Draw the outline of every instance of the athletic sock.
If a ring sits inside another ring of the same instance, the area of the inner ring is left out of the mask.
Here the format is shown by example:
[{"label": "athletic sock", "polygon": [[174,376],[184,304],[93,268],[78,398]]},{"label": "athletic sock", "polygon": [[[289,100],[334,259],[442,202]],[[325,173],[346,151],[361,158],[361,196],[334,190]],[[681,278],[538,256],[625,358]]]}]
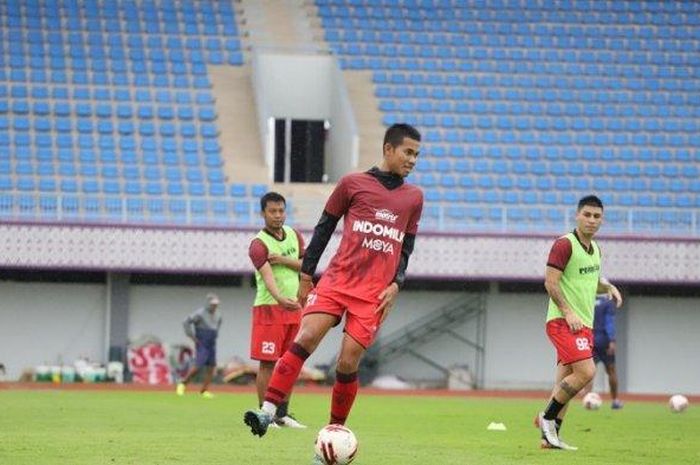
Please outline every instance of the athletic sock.
[{"label": "athletic sock", "polygon": [[301,345],[294,343],[283,355],[279,360],[276,365],[268,385],[265,396],[265,401],[273,404],[277,406],[281,405],[287,398],[292,390],[293,386],[297,379],[305,361],[310,355]]},{"label": "athletic sock", "polygon": [[357,372],[347,374],[336,372],[336,380],[333,388],[330,423],[344,425],[354,402],[359,386],[358,376]]},{"label": "athletic sock", "polygon": [[287,416],[289,403],[290,402],[286,401],[282,403],[277,407],[277,409],[276,414],[277,418],[282,418],[286,416]]},{"label": "athletic sock", "polygon": [[554,398],[552,398],[544,413],[544,419],[549,420],[555,420],[565,404],[560,403]]}]

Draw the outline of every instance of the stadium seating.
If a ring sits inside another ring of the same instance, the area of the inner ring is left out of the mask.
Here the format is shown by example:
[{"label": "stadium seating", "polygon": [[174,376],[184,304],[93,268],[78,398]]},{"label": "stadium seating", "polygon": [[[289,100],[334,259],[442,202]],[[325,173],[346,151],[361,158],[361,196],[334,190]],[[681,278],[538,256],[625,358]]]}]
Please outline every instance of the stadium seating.
[{"label": "stadium seating", "polygon": [[[607,231],[699,235],[700,227],[700,3],[676,0],[635,2],[501,0],[315,0],[325,38],[345,70],[370,70],[384,125],[402,121],[417,125],[424,133],[424,150],[411,181],[421,185],[427,194],[423,230],[469,231],[481,229],[499,231],[559,230],[570,225],[572,205],[581,194],[599,193],[607,205]],[[223,171],[216,113],[207,64],[242,65],[243,57],[232,2],[211,0],[94,0],[8,0],[0,3],[0,214],[4,218],[172,223],[246,224],[254,220],[256,198],[267,186],[228,183]]]},{"label": "stadium seating", "polygon": [[[662,231],[666,234],[699,234],[700,198],[697,194],[700,135],[700,3],[680,1],[648,2],[605,2],[587,1],[541,2],[533,0],[315,0],[326,40],[346,70],[371,70],[384,125],[400,122],[415,124],[424,131],[424,150],[412,180],[426,189],[427,213],[423,228],[535,230],[561,228],[567,225],[572,205],[580,195],[595,192],[607,203],[607,231]],[[500,208],[503,214],[486,214]]]},{"label": "stadium seating", "polygon": [[[243,57],[232,3],[207,0],[180,2],[173,0],[103,0],[80,2],[73,0],[10,0],[0,3],[0,146],[4,147],[0,160],[0,211],[5,218],[139,222],[191,222],[237,223],[233,203],[242,196],[229,196],[217,141],[216,112],[206,66],[210,64],[242,65]],[[243,197],[252,202],[252,187],[248,185]]]}]

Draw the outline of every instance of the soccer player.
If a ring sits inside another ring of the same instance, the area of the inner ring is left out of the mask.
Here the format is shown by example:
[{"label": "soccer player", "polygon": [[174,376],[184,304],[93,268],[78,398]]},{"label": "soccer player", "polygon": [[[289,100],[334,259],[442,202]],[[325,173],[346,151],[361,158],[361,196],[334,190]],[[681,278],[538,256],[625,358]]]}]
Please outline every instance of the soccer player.
[{"label": "soccer player", "polygon": [[177,384],[176,393],[180,396],[184,395],[186,386],[197,373],[203,368],[205,369],[203,383],[200,391],[203,398],[212,398],[213,396],[208,389],[212,379],[216,365],[216,342],[222,319],[217,310],[220,300],[216,294],[211,293],[206,295],[206,306],[196,310],[184,320],[183,325],[185,334],[192,339],[195,344],[196,350],[195,364],[181,382]]},{"label": "soccer player", "polygon": [[[243,419],[255,435],[264,436],[278,406],[285,401],[305,361],[332,327],[345,315],[344,334],[341,343],[332,395],[330,423],[345,424],[358,390],[358,369],[361,356],[372,343],[381,324],[389,314],[404,280],[409,258],[412,252],[423,203],[422,190],[403,181],[414,168],[420,148],[420,133],[408,124],[396,124],[387,129],[383,143],[383,158],[379,166],[365,172],[346,175],[338,183],[327,202],[302,261],[299,300],[304,307],[301,328],[294,342],[277,363],[267,389],[264,402],[260,411],[247,411]],[[317,264],[341,217],[344,217],[344,229],[339,248],[314,290],[312,280]]]},{"label": "soccer player", "polygon": [[599,294],[596,299],[595,307],[594,330],[594,344],[593,351],[594,363],[603,362],[607,374],[612,400],[611,409],[621,409],[623,404],[618,397],[618,382],[615,364],[615,359],[616,345],[615,304],[610,295],[606,294]]},{"label": "soccer player", "polygon": [[583,388],[592,380],[595,374],[595,365],[592,359],[594,306],[596,293],[609,293],[620,307],[623,299],[616,287],[600,279],[601,255],[598,245],[593,239],[602,224],[604,210],[602,202],[598,197],[590,195],[579,199],[576,215],[576,227],[574,231],[557,239],[551,248],[546,268],[545,286],[550,297],[547,316],[546,332],[557,352],[557,363],[556,380],[550,401],[544,412],[539,414],[538,421],[543,440],[543,447],[572,450],[577,448],[568,445],[559,439],[558,432],[561,427],[568,403]]},{"label": "soccer player", "polygon": [[[285,224],[286,216],[286,199],[276,192],[268,192],[260,198],[261,213],[265,226],[250,243],[249,256],[254,266],[257,291],[253,307],[250,355],[252,359],[260,361],[256,381],[259,405],[263,403],[266,389],[276,362],[291,345],[298,331],[301,320],[301,307],[297,300],[301,262],[304,252],[304,243],[301,234]],[[278,406],[273,425],[296,428],[306,428],[288,413],[288,399]]]}]

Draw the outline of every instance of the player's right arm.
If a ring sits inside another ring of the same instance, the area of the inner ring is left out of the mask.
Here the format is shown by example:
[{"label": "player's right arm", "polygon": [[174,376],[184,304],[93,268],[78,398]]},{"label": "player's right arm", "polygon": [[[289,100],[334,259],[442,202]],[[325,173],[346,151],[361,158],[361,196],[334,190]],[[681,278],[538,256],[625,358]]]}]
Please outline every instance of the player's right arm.
[{"label": "player's right arm", "polygon": [[557,306],[564,316],[568,325],[572,332],[577,332],[583,328],[583,322],[572,310],[561,290],[560,281],[562,271],[547,265],[545,280],[545,287],[549,295]]},{"label": "player's right arm", "polygon": [[275,300],[284,308],[290,310],[296,310],[301,308],[298,302],[294,299],[282,296],[280,293],[275,280],[272,268],[269,262],[265,262],[258,270],[260,273],[267,289]]},{"label": "player's right arm", "polygon": [[577,332],[583,328],[583,322],[572,310],[561,289],[560,284],[561,277],[571,256],[572,251],[570,242],[564,238],[559,238],[553,245],[550,251],[547,263],[545,277],[545,287],[550,297],[565,317],[567,324],[572,332]]},{"label": "player's right arm", "polygon": [[277,302],[286,309],[295,310],[300,308],[298,302],[294,299],[282,296],[277,285],[269,258],[269,252],[267,247],[259,238],[254,238],[249,247],[249,257],[253,265],[260,273],[266,288]]},{"label": "player's right arm", "polygon": [[313,287],[312,279],[319,261],[336,228],[337,224],[340,219],[347,211],[350,205],[351,200],[347,184],[347,177],[343,177],[339,182],[331,194],[327,202],[323,212],[316,226],[311,240],[305,252],[301,266],[300,279],[300,284],[298,292],[298,300],[303,307],[305,305],[308,294]]},{"label": "player's right arm", "polygon": [[199,316],[198,311],[195,312],[187,316],[183,323],[184,330],[186,335],[192,339],[195,344],[199,343],[195,335],[195,324],[198,320]]}]

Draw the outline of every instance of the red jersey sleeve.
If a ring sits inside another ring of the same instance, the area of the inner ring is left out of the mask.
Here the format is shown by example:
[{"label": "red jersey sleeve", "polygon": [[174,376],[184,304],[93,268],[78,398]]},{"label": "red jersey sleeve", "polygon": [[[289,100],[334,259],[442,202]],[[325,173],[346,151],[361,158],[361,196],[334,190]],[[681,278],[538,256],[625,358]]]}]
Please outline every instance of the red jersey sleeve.
[{"label": "red jersey sleeve", "polygon": [[256,238],[251,241],[249,248],[249,256],[256,270],[261,268],[268,260],[268,248],[260,239]]},{"label": "red jersey sleeve", "polygon": [[567,238],[563,237],[556,240],[551,248],[547,262],[547,266],[555,268],[563,272],[567,265],[572,253],[572,248],[571,243]]},{"label": "red jersey sleeve", "polygon": [[346,213],[350,205],[351,197],[349,193],[347,177],[343,177],[339,182],[329,197],[325,206],[325,211],[331,215],[340,218]]},{"label": "red jersey sleeve", "polygon": [[418,227],[419,222],[422,214],[423,202],[423,196],[421,192],[414,209],[413,214],[409,221],[407,225],[406,233],[414,235],[417,233]]},{"label": "red jersey sleeve", "polygon": [[296,234],[298,241],[299,258],[303,258],[305,254],[305,242],[303,237],[299,231],[295,229],[293,230]]}]

